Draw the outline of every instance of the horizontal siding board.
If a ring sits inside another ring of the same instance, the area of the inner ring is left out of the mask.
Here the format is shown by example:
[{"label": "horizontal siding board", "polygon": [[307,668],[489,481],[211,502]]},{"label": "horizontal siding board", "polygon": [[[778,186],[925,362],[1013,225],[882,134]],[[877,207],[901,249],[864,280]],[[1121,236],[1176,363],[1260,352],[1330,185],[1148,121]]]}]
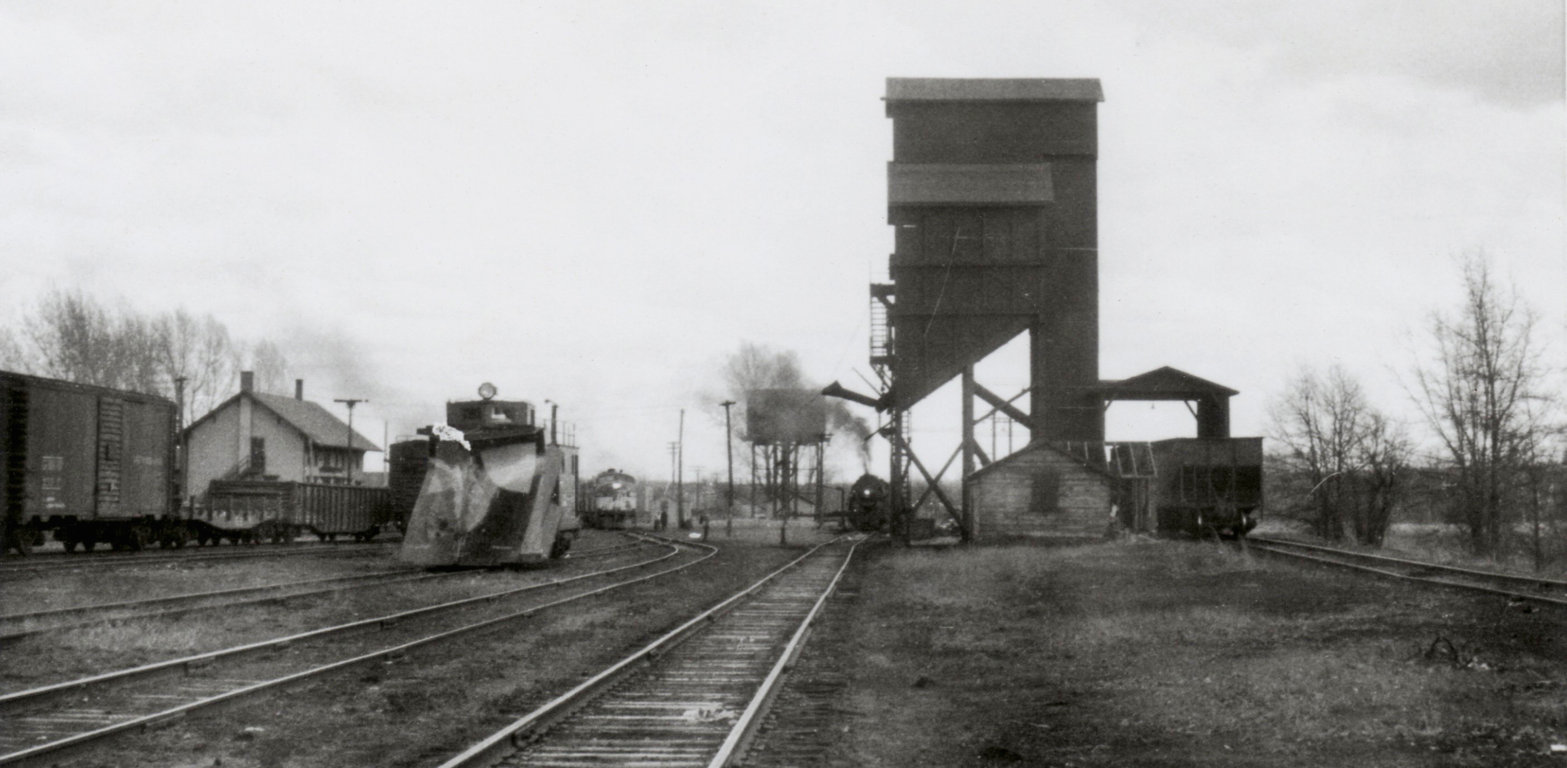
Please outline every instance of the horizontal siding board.
[{"label": "horizontal siding board", "polygon": [[[1113,492],[1111,479],[1054,450],[1038,448],[1010,457],[975,479],[975,511],[980,541],[1023,536],[1079,535],[1101,535],[1108,522]],[[1055,489],[1053,500],[1041,500],[1040,488],[1053,482]]]}]

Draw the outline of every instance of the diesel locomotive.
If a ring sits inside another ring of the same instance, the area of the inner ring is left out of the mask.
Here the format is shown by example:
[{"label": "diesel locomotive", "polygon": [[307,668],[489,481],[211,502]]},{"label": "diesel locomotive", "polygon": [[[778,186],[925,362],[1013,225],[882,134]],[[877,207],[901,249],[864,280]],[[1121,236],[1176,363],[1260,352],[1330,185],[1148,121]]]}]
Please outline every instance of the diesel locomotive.
[{"label": "diesel locomotive", "polygon": [[611,468],[602,472],[593,478],[582,501],[583,509],[582,518],[586,526],[602,529],[624,529],[635,525],[639,511],[639,485],[637,479],[628,473]]}]

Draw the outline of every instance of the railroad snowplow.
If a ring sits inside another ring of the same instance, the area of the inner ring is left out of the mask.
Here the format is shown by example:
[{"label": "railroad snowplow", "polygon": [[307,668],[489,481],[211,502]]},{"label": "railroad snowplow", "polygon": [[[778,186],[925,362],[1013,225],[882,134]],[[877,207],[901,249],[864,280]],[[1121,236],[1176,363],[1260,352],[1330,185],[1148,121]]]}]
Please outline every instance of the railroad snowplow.
[{"label": "railroad snowplow", "polygon": [[448,428],[427,427],[431,454],[424,480],[410,516],[399,560],[424,567],[482,567],[537,564],[564,556],[580,527],[575,511],[576,447],[557,443],[553,434],[534,423],[532,406],[524,401],[492,401],[494,388],[481,387],[482,400],[447,403]]}]

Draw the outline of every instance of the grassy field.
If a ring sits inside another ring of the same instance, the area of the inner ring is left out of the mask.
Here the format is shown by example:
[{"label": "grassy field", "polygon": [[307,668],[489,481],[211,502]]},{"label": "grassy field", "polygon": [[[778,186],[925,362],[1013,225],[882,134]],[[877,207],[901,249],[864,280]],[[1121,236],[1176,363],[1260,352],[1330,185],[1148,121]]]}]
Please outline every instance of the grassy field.
[{"label": "grassy field", "polygon": [[1567,625],[1559,614],[1513,612],[1501,601],[1420,590],[1266,561],[1215,544],[1133,541],[1066,548],[1027,546],[924,551],[888,548],[872,553],[848,589],[857,603],[839,646],[808,650],[801,675],[819,675],[825,667],[847,677],[844,728],[824,758],[831,764],[874,766],[1099,765],[1428,766],[1562,765],[1550,746],[1567,742]]}]

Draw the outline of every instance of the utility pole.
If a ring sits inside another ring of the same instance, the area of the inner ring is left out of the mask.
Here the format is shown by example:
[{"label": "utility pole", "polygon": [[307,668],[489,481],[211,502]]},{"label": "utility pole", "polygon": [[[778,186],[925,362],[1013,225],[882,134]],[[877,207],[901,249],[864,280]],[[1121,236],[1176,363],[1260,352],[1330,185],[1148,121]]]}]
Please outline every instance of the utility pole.
[{"label": "utility pole", "polygon": [[[668,443],[670,453],[671,465],[671,472],[669,484],[671,486],[675,485],[677,474],[677,466],[679,445],[677,441],[672,441]],[[667,517],[667,510],[669,502],[669,491],[667,486],[662,503],[662,519]],[[664,524],[667,528],[667,519],[665,519]]]},{"label": "utility pole", "polygon": [[188,452],[184,434],[185,411],[184,392],[187,376],[177,376],[174,380],[176,391],[177,410],[176,425],[177,444],[179,452],[179,483],[180,495],[179,502],[176,506],[176,510],[183,508],[185,498],[189,497],[188,490],[189,483],[188,476]]},{"label": "utility pole", "polygon": [[677,527],[683,531],[687,526],[684,511],[683,478],[683,436],[684,408],[680,412],[678,439],[677,480],[676,492],[677,496]]},{"label": "utility pole", "polygon": [[348,413],[347,428],[347,456],[345,462],[346,472],[345,477],[348,485],[352,485],[353,465],[354,461],[353,446],[354,431],[352,427],[354,406],[360,403],[370,402],[366,399],[346,398],[339,399],[335,398],[334,402],[347,404]]},{"label": "utility pole", "polygon": [[732,400],[726,400],[720,404],[725,409],[726,441],[726,457],[728,472],[726,496],[726,537],[732,537],[732,529],[734,502],[733,466],[732,449],[732,434],[730,416],[730,408],[737,403]]}]

